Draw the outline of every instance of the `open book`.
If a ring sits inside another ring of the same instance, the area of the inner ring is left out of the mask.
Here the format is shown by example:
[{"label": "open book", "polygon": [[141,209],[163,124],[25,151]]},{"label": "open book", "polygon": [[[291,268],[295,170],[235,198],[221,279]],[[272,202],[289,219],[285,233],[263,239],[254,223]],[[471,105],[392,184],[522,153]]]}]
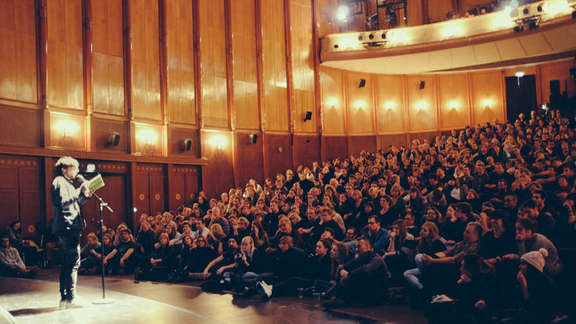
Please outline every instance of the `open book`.
[{"label": "open book", "polygon": [[91,192],[94,192],[101,188],[105,186],[105,184],[101,175],[102,174],[98,174],[98,175],[88,181],[86,185]]}]

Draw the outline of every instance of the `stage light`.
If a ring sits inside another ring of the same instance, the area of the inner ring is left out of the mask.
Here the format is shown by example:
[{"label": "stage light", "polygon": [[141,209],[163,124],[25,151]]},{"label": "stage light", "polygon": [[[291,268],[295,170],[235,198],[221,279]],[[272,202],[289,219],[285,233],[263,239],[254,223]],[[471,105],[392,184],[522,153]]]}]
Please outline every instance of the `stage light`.
[{"label": "stage light", "polygon": [[366,102],[362,100],[359,100],[355,102],[354,107],[355,108],[359,110],[364,110],[367,106]]},{"label": "stage light", "polygon": [[515,75],[517,78],[521,78],[521,77],[525,76],[525,72],[521,71],[519,71],[515,73]]},{"label": "stage light", "polygon": [[68,137],[76,135],[80,127],[76,121],[69,119],[60,119],[55,123],[54,128],[57,131],[64,137]]},{"label": "stage light", "polygon": [[460,108],[460,104],[457,100],[453,100],[448,103],[448,107],[453,110],[458,110]]},{"label": "stage light", "polygon": [[493,105],[493,100],[488,98],[487,98],[482,101],[482,106],[486,109],[488,109],[492,107]]},{"label": "stage light", "polygon": [[337,22],[342,23],[347,23],[350,15],[350,8],[346,5],[341,5],[337,8],[335,16]]},{"label": "stage light", "polygon": [[211,146],[219,150],[221,150],[225,148],[227,144],[227,140],[225,136],[219,135],[214,135],[210,138],[209,142]]},{"label": "stage light", "polygon": [[329,98],[328,100],[327,98],[326,105],[327,107],[332,109],[336,108],[338,104],[338,100],[335,98]]},{"label": "stage light", "polygon": [[146,128],[138,131],[136,135],[137,140],[147,145],[155,145],[158,139],[158,135],[156,131],[152,129],[148,128]]},{"label": "stage light", "polygon": [[90,163],[86,165],[86,173],[94,173],[96,170],[96,165],[94,163]]},{"label": "stage light", "polygon": [[387,102],[386,102],[384,106],[386,110],[390,110],[388,111],[395,109],[396,105],[394,101],[389,101]]},{"label": "stage light", "polygon": [[425,101],[421,101],[417,102],[415,106],[417,111],[422,111],[426,109],[427,105]]},{"label": "stage light", "polygon": [[512,8],[508,6],[500,13],[495,14],[493,20],[492,25],[494,29],[499,29],[510,28],[514,26],[514,23],[510,16],[510,12],[512,11]]}]

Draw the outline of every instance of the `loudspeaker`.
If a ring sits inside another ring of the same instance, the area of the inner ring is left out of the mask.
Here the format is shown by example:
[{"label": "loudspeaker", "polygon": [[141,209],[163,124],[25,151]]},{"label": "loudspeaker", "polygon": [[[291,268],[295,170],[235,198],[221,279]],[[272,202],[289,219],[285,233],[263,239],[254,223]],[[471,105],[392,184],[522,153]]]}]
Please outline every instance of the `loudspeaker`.
[{"label": "loudspeaker", "polygon": [[304,121],[307,121],[312,119],[312,111],[306,111]]},{"label": "loudspeaker", "polygon": [[182,143],[182,150],[185,151],[190,151],[192,147],[192,139],[188,138],[186,140],[185,138],[183,142]]},{"label": "loudspeaker", "polygon": [[571,68],[569,71],[569,73],[572,79],[576,80],[576,68]]},{"label": "loudspeaker", "polygon": [[359,86],[357,87],[361,88],[365,87],[366,83],[366,79],[360,79]]},{"label": "loudspeaker", "polygon": [[257,142],[258,134],[257,134],[253,133],[255,134],[250,134],[249,137],[249,144],[256,144]]},{"label": "loudspeaker", "polygon": [[419,82],[419,89],[421,90],[425,88],[426,84],[426,82],[422,80],[422,81]]},{"label": "loudspeaker", "polygon": [[120,135],[118,132],[114,132],[112,133],[111,133],[108,139],[108,146],[118,146],[119,144],[120,139]]}]

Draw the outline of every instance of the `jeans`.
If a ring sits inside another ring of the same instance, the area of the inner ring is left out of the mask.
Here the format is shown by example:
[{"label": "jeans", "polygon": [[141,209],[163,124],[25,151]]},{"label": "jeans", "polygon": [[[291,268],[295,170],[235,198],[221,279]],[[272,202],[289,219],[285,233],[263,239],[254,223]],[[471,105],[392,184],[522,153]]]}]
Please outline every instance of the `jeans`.
[{"label": "jeans", "polygon": [[417,254],[415,257],[415,263],[417,267],[417,268],[410,269],[405,271],[404,273],[404,277],[410,286],[419,290],[421,290],[424,288],[421,282],[421,278],[423,273],[422,254]]},{"label": "jeans", "polygon": [[81,262],[80,256],[81,252],[79,241],[80,241],[80,233],[67,233],[64,235],[58,237],[62,246],[62,250],[63,258],[60,273],[60,293],[63,300],[72,300],[74,297],[77,282],[78,272]]}]

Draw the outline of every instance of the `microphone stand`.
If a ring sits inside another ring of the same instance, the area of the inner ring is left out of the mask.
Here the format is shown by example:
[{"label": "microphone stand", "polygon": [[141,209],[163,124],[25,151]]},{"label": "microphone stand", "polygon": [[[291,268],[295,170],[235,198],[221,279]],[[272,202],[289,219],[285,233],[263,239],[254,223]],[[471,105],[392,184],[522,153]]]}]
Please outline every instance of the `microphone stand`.
[{"label": "microphone stand", "polygon": [[112,299],[107,299],[105,292],[105,269],[104,260],[105,254],[103,238],[104,221],[103,216],[103,212],[104,206],[110,213],[114,212],[107,202],[104,201],[98,194],[94,192],[93,195],[95,197],[99,200],[99,206],[100,228],[100,237],[102,249],[101,260],[101,273],[102,295],[102,299],[100,299],[93,301],[93,304],[110,304],[114,302]]}]

